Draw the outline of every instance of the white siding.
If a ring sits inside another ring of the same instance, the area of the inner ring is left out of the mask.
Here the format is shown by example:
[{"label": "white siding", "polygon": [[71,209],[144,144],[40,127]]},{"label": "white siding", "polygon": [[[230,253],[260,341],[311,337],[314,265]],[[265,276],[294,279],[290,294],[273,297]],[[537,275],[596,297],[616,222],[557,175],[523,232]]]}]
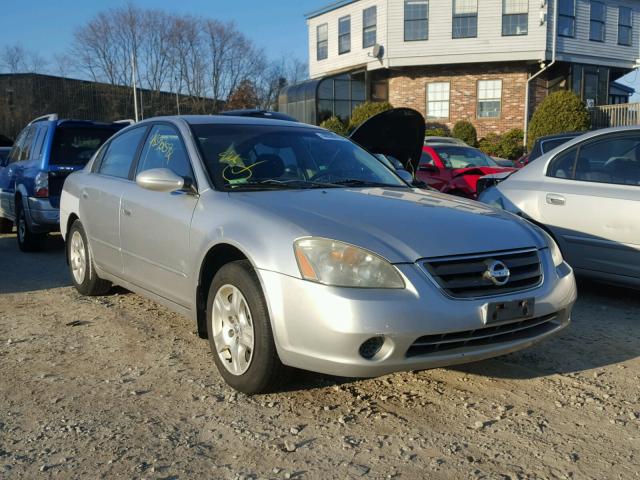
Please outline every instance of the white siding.
[{"label": "white siding", "polygon": [[[310,74],[312,78],[336,71],[370,63],[369,69],[376,69],[376,64],[380,65],[380,61],[370,56],[372,48],[362,49],[362,38],[363,10],[371,6],[377,6],[377,26],[376,39],[378,44],[386,45],[386,0],[361,0],[308,20],[309,40],[309,64]],[[342,55],[338,55],[338,19],[347,15],[351,15],[351,52]],[[317,61],[316,52],[316,42],[317,26],[324,23],[328,23],[328,56],[326,60]]]},{"label": "white siding", "polygon": [[[546,25],[540,25],[540,15],[546,8],[541,8],[540,0],[529,0],[529,35],[502,37],[502,0],[480,0],[478,8],[478,38],[452,39],[452,0],[429,0],[429,36],[427,41],[404,42],[404,0],[359,0],[308,20],[309,34],[309,55],[310,77],[316,77],[353,67],[367,65],[368,69],[399,66],[484,62],[491,61],[539,60],[544,58]],[[362,49],[362,10],[372,5],[377,5],[378,15],[377,42],[384,46],[384,58],[380,61],[369,56],[371,49]],[[351,53],[338,56],[338,18],[351,14],[351,32],[352,38]],[[318,62],[316,58],[316,26],[327,22],[329,31],[329,59]]]},{"label": "white siding", "polygon": [[[606,0],[602,1],[606,6],[605,43],[590,40],[590,0],[576,0],[576,19],[575,38],[558,37],[557,52],[557,59],[561,60],[591,64],[598,64],[628,68],[632,68],[635,60],[640,57],[640,2],[632,0]],[[624,46],[618,45],[618,6],[625,6],[633,9],[633,33],[631,46]]]},{"label": "white siding", "polygon": [[[311,78],[364,66],[369,69],[385,68],[405,66],[516,61],[529,61],[536,62],[551,57],[552,41],[553,0],[546,0],[546,7],[541,0],[529,0],[529,16],[528,35],[518,36],[502,36],[502,0],[478,0],[478,38],[452,39],[452,0],[429,0],[429,35],[427,41],[404,42],[404,0],[358,0],[309,19],[309,68]],[[636,0],[607,0],[606,43],[589,41],[589,29],[590,11],[589,0],[577,0],[576,39],[558,38],[557,44],[558,60],[632,68],[636,59],[640,56],[640,2]],[[377,42],[384,47],[384,56],[381,61],[370,57],[371,48],[362,49],[362,10],[373,5],[377,5]],[[617,46],[618,5],[633,7],[634,13],[633,46]],[[338,56],[338,18],[351,14],[351,52]],[[316,58],[316,26],[327,22],[329,34],[328,59],[318,62]]]}]

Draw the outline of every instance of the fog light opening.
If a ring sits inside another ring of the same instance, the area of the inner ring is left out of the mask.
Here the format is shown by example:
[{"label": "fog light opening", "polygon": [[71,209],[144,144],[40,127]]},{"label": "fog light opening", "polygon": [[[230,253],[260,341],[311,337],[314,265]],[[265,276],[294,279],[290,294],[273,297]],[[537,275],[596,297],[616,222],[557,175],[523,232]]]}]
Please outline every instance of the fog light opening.
[{"label": "fog light opening", "polygon": [[361,344],[359,351],[360,355],[364,358],[369,360],[373,358],[381,349],[384,343],[384,338],[380,336],[372,337]]}]

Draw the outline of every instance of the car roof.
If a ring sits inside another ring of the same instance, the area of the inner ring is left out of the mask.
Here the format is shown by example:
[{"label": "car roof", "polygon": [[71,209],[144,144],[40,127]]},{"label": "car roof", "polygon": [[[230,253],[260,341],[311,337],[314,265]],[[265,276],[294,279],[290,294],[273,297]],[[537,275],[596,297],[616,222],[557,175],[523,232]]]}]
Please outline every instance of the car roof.
[{"label": "car roof", "polygon": [[431,143],[431,142],[427,145],[424,146],[427,147],[432,147],[430,148],[439,147],[449,147],[468,148],[478,150],[477,148],[470,146],[466,144],[461,144],[449,142],[435,142]]},{"label": "car roof", "polygon": [[222,125],[254,125],[281,126],[305,128],[320,130],[322,129],[319,127],[298,122],[269,118],[246,116],[218,115],[182,115],[180,116],[162,116],[145,119],[144,123],[155,121],[167,121],[176,122],[181,120],[191,125],[221,124]]}]

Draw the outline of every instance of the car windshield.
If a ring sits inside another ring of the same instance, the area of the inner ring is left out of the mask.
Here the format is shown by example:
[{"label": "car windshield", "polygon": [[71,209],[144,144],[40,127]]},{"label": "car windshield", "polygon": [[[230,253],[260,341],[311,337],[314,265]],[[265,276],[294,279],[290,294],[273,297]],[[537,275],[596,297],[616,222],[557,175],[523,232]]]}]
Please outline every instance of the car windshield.
[{"label": "car windshield", "polygon": [[66,126],[62,125],[56,129],[53,141],[50,160],[50,164],[59,165],[85,165],[100,146],[118,130],[117,128]]},{"label": "car windshield", "polygon": [[434,147],[434,149],[443,162],[445,167],[454,169],[476,167],[493,167],[497,166],[496,162],[488,156],[479,150],[470,147],[456,146],[441,146],[437,147]]},{"label": "car windshield", "polygon": [[205,162],[206,167],[217,187],[229,190],[253,189],[339,187],[344,186],[375,186],[408,187],[403,181],[378,159],[345,138],[333,133],[317,129],[263,125],[196,124],[191,127]]}]

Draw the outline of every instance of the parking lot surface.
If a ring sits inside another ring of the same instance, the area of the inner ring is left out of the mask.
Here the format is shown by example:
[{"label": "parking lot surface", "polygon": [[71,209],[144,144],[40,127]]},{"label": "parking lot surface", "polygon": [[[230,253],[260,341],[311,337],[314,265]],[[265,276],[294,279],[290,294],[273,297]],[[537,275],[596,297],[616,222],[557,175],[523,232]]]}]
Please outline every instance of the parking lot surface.
[{"label": "parking lot surface", "polygon": [[215,370],[207,342],[197,338],[193,322],[139,296],[117,288],[111,296],[83,298],[70,286],[61,237],[50,237],[46,251],[33,254],[19,253],[14,235],[2,235],[0,239],[0,478],[146,478],[169,479],[218,478],[477,478],[505,479],[572,478],[640,479],[640,293],[632,291],[582,282],[571,326],[559,336],[520,353],[461,367],[390,375],[375,379],[346,379],[299,372],[292,383],[283,393],[249,397],[235,393],[226,386]]}]

